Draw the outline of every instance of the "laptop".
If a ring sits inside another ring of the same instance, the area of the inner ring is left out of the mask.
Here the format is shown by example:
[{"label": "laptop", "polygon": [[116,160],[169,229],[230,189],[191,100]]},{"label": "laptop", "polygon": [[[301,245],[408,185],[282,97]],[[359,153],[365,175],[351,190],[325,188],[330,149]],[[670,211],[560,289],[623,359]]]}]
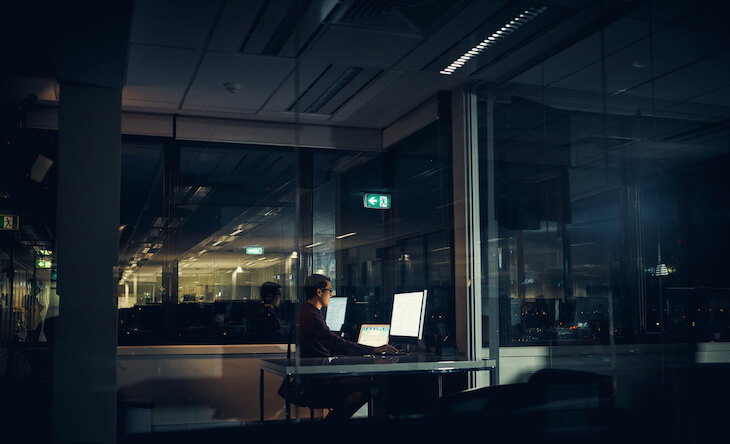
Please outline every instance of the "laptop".
[{"label": "laptop", "polygon": [[357,343],[363,345],[374,347],[378,347],[387,344],[389,340],[390,326],[389,324],[361,324],[360,331]]}]

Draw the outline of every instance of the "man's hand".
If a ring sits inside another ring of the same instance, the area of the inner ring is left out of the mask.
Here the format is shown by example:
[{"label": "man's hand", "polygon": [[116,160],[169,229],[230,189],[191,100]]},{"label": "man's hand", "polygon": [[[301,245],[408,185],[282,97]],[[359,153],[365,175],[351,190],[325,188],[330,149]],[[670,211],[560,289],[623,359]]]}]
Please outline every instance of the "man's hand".
[{"label": "man's hand", "polygon": [[387,344],[374,348],[375,353],[395,354],[399,351],[398,350],[397,348],[391,345]]}]

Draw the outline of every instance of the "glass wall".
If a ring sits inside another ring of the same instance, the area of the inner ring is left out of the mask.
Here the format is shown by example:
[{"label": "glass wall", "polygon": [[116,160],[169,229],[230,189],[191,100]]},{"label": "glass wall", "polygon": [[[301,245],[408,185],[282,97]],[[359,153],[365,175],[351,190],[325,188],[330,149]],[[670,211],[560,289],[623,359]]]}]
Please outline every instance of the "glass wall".
[{"label": "glass wall", "polygon": [[[483,285],[499,288],[499,340],[502,347],[530,346],[504,354],[536,359],[521,369],[503,365],[501,382],[520,382],[541,367],[580,369],[614,376],[617,405],[634,411],[643,423],[664,424],[662,430],[690,434],[704,428],[720,406],[708,387],[699,382],[715,372],[706,363],[728,361],[711,357],[730,337],[730,296],[724,276],[730,239],[728,235],[730,135],[727,120],[730,110],[730,49],[724,22],[708,13],[711,3],[647,2],[501,83],[477,86],[482,234],[492,228],[498,235],[481,243],[484,257],[493,252],[498,264],[491,273],[485,260]],[[489,219],[490,204],[495,210],[494,220]],[[689,405],[700,406],[701,413],[688,409]]]},{"label": "glass wall", "polygon": [[481,171],[487,171],[488,132],[492,132],[495,162],[494,187],[489,190],[487,174],[482,173],[482,195],[494,201],[499,229],[498,247],[501,306],[501,344],[589,343],[727,340],[729,331],[723,301],[728,295],[723,283],[724,253],[730,243],[725,229],[728,201],[724,195],[730,148],[725,120],[728,109],[728,48],[719,26],[683,6],[667,9],[648,4],[498,86],[479,88]]},{"label": "glass wall", "polygon": [[280,286],[281,298],[276,307],[286,324],[292,321],[295,297],[292,258],[294,247],[294,150],[248,146],[198,145],[151,141],[146,144],[130,142],[124,145],[123,161],[122,219],[129,234],[122,252],[124,266],[119,291],[120,344],[165,343],[234,343],[283,341],[284,325],[273,331],[262,327],[270,301],[263,301],[260,292],[261,285],[268,281]]},{"label": "glass wall", "polygon": [[[399,142],[385,152],[320,151],[314,153],[315,171],[322,173],[314,181],[314,272],[330,276],[338,296],[347,296],[349,300],[345,335],[352,340],[357,339],[359,325],[363,323],[389,323],[394,293],[427,289],[427,320],[424,326],[424,342],[429,346],[433,344],[435,334],[448,339],[453,346],[454,310],[451,250],[452,245],[450,188],[442,186],[450,181],[451,159],[443,147],[444,137],[438,133],[438,125],[434,123]],[[363,198],[365,192],[390,196],[390,209],[373,209],[364,207]]]},{"label": "glass wall", "polygon": [[[287,342],[300,302],[296,285],[300,255],[295,236],[301,225],[296,222],[297,168],[306,168],[293,148],[231,144],[202,144],[129,136],[123,146],[119,302],[120,345]],[[434,334],[453,342],[454,316],[451,255],[450,154],[435,122],[391,147],[387,152],[322,149],[302,149],[299,155],[312,158],[312,208],[301,217],[311,220],[312,242],[302,246],[304,257],[312,259],[307,272],[328,275],[338,295],[350,298],[345,335],[356,340],[360,323],[388,322],[394,292],[428,289],[428,321],[425,326],[427,342],[432,342]],[[267,312],[259,291],[266,281],[280,286],[281,300],[274,309],[282,324],[275,334],[261,326]],[[381,193],[392,197],[390,210],[364,208],[364,193]]]}]

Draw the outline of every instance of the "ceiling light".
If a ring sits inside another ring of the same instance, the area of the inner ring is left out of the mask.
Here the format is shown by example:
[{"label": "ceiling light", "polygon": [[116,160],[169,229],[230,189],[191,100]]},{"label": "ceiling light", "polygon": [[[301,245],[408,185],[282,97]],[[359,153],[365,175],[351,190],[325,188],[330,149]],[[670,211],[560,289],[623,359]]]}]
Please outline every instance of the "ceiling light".
[{"label": "ceiling light", "polygon": [[228,235],[233,236],[235,236],[243,232],[243,230],[239,229],[238,229]]},{"label": "ceiling light", "polygon": [[505,24],[484,40],[467,51],[462,55],[440,71],[440,74],[447,75],[451,75],[454,71],[462,66],[474,56],[478,54],[486,48],[504,38],[546,10],[546,7],[540,7],[538,8],[531,8],[526,10],[522,13],[510,20]]},{"label": "ceiling light", "polygon": [[203,254],[207,252],[207,250],[205,249],[203,250],[202,250],[198,253],[202,255]]},{"label": "ceiling light", "polygon": [[322,242],[318,242],[305,246],[305,248],[312,248],[316,246],[318,246],[322,244]]},{"label": "ceiling light", "polygon": [[236,273],[240,273],[244,271],[243,270],[240,266],[238,266],[235,271]]},{"label": "ceiling light", "polygon": [[335,237],[338,239],[340,239],[356,235],[356,232],[352,232],[344,234]]},{"label": "ceiling light", "polygon": [[223,241],[219,241],[221,240],[215,242],[211,245],[213,246],[217,246],[223,243]]}]

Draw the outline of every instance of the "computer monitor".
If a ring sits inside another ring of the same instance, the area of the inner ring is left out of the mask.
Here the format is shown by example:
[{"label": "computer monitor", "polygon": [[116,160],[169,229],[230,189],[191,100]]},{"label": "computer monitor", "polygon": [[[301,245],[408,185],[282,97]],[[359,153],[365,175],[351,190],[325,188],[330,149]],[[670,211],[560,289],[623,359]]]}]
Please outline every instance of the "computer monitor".
[{"label": "computer monitor", "polygon": [[374,347],[378,347],[387,344],[389,339],[390,325],[386,324],[361,324],[360,331],[357,343],[363,345]]},{"label": "computer monitor", "polygon": [[397,293],[394,295],[392,312],[390,326],[390,336],[397,337],[422,339],[424,325],[427,290],[404,293]]},{"label": "computer monitor", "polygon": [[348,297],[331,297],[327,306],[325,321],[330,330],[339,332],[342,329],[345,319]]}]

